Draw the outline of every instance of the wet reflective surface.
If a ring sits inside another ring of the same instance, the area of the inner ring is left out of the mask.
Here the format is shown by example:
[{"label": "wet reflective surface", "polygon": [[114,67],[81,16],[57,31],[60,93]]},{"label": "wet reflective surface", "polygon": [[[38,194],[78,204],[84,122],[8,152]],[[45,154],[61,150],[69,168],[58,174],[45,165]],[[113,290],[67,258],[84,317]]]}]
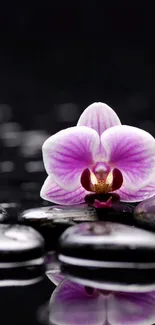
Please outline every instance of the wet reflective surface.
[{"label": "wet reflective surface", "polygon": [[[85,205],[73,207],[53,206],[38,199],[39,185],[31,187],[28,181],[28,186],[24,185],[24,197],[21,191],[12,189],[8,187],[8,191],[2,191],[2,198],[7,195],[13,200],[3,200],[1,214],[1,235],[0,262],[0,276],[1,282],[7,279],[14,280],[14,283],[5,283],[0,287],[2,312],[7,325],[12,319],[17,324],[45,324],[100,325],[133,325],[151,325],[155,323],[155,297],[153,284],[154,280],[154,260],[155,240],[154,233],[146,231],[131,225],[125,225],[113,222],[114,212],[109,215],[110,220],[96,222],[98,217],[95,210]],[[55,249],[59,252],[63,247],[63,256],[67,257],[67,263],[56,258]],[[104,268],[96,263],[111,263],[106,273]],[[42,250],[43,241],[39,233],[45,238],[45,251]],[[58,248],[57,241],[62,235],[60,243]],[[76,258],[74,261],[69,261],[68,257]],[[15,267],[10,271],[11,262]],[[7,239],[4,246],[5,233]],[[10,313],[6,313],[10,305]],[[69,235],[62,234],[65,230]],[[8,255],[4,254],[7,247]],[[88,260],[91,265],[85,265]],[[22,284],[21,280],[27,281]]]},{"label": "wet reflective surface", "polygon": [[77,325],[81,324],[100,325],[114,325],[118,324],[123,325],[130,325],[134,324],[139,325],[143,324],[150,325],[155,322],[155,292],[145,293],[141,294],[120,292],[101,292],[96,290],[92,294],[88,294],[83,286],[74,283],[68,280],[63,280],[54,291],[51,297],[49,308],[49,312],[50,324],[55,325]]}]

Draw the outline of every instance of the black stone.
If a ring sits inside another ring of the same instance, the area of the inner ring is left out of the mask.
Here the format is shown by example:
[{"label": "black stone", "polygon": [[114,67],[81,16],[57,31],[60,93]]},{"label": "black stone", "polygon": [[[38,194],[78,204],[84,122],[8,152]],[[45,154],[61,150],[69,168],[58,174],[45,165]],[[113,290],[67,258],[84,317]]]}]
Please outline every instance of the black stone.
[{"label": "black stone", "polygon": [[97,208],[96,211],[98,218],[101,221],[108,221],[120,223],[130,225],[134,225],[134,217],[133,219],[134,206],[130,204],[118,203],[113,203],[111,208]]},{"label": "black stone", "polygon": [[155,269],[145,270],[147,269],[130,269],[121,267],[112,269],[113,268],[85,267],[72,265],[61,263],[61,272],[75,282],[83,284],[85,286],[108,290],[112,290],[128,292],[146,292],[155,290]]},{"label": "black stone", "polygon": [[139,203],[135,209],[134,214],[134,223],[138,226],[145,229],[155,231],[155,196],[152,197],[152,198],[142,201],[144,202]]},{"label": "black stone", "polygon": [[6,210],[7,209],[3,209],[5,208],[1,205],[0,206],[0,223],[6,222],[6,221],[8,218],[8,214]]},{"label": "black stone", "polygon": [[17,223],[18,216],[20,209],[20,204],[17,202],[2,202],[1,204],[2,208],[6,211],[7,214],[7,218],[5,218],[5,222],[12,223]]},{"label": "black stone", "polygon": [[19,219],[20,222],[31,226],[41,233],[45,240],[45,246],[46,250],[55,250],[57,246],[58,239],[63,232],[69,227],[78,223],[89,221],[93,221],[96,220],[96,216],[95,209],[86,205],[70,206],[58,206],[54,206],[37,208],[24,211],[20,214]]},{"label": "black stone", "polygon": [[11,281],[12,285],[14,283],[17,285],[30,284],[39,281],[44,274],[44,241],[40,234],[33,229],[29,227],[17,225],[13,225],[1,224],[0,227],[0,285],[7,282]]},{"label": "black stone", "polygon": [[116,223],[106,222],[99,222],[97,223],[84,223],[67,229],[59,239],[58,254],[58,258],[61,263],[61,270],[76,281],[81,282],[85,285],[90,285],[95,281],[97,287],[109,288],[109,290],[117,288],[125,290],[125,286],[129,286],[126,291],[138,291],[140,286],[142,286],[144,291],[146,290],[155,289],[155,238],[154,234],[144,230],[129,226]]}]

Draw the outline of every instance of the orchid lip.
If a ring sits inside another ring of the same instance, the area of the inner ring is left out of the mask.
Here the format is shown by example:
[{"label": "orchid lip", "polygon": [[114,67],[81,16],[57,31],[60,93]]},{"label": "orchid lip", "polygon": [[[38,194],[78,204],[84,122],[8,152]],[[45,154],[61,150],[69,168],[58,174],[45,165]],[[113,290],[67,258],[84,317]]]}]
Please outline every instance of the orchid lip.
[{"label": "orchid lip", "polygon": [[88,191],[94,192],[98,194],[106,194],[110,192],[114,191],[118,189],[122,186],[123,182],[123,178],[122,174],[119,169],[115,168],[108,173],[108,176],[103,170],[99,170],[96,175],[89,169],[88,168],[84,170],[81,176],[81,183],[84,188]]}]

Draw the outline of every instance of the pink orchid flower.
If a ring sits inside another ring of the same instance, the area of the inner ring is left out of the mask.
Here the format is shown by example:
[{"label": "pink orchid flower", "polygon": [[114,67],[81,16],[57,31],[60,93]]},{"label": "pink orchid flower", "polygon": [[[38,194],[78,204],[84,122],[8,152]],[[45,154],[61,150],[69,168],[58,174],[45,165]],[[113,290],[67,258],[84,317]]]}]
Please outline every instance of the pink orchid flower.
[{"label": "pink orchid flower", "polygon": [[43,157],[44,163],[48,176],[44,183],[40,194],[42,198],[57,204],[70,205],[83,203],[86,195],[92,193],[102,194],[113,193],[118,194],[122,201],[131,202],[138,202],[155,195],[155,140],[150,134],[141,129],[121,124],[120,120],[114,110],[107,105],[102,103],[94,103],[85,109],[79,119],[77,126],[65,129],[53,135],[44,142],[43,149]]},{"label": "pink orchid flower", "polygon": [[63,279],[63,276],[53,273],[51,279],[57,286],[51,297],[49,308],[49,314],[50,324],[61,325],[151,325],[155,323],[155,292],[136,293],[122,292],[106,292],[97,290],[92,288],[88,288],[73,282],[67,279]]}]

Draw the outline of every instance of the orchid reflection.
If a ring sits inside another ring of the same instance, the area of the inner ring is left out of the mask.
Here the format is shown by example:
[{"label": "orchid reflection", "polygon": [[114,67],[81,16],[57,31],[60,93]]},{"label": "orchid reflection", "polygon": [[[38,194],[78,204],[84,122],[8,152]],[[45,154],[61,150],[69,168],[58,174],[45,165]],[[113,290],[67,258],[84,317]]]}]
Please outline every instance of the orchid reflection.
[{"label": "orchid reflection", "polygon": [[94,289],[86,288],[69,280],[60,278],[57,277],[55,284],[58,284],[51,297],[50,304],[50,324],[59,325],[152,325],[155,321],[155,292],[143,293],[108,292]]}]

